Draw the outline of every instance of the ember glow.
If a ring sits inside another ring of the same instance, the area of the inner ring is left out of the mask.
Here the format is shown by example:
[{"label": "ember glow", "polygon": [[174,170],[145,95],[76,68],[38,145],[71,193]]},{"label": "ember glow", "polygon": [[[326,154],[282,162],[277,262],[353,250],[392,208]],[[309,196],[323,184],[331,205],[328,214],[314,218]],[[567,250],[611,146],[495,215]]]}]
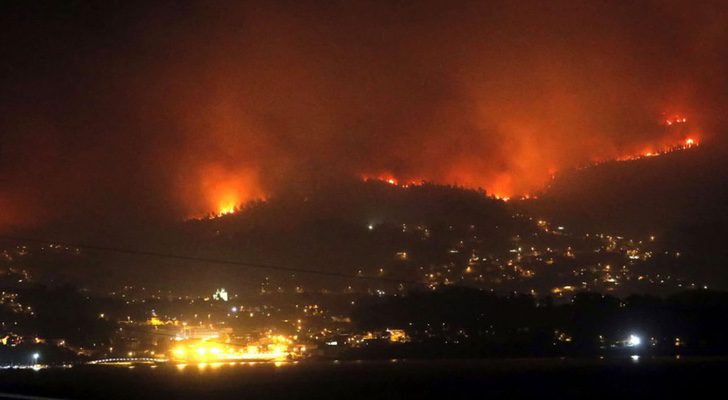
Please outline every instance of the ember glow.
[{"label": "ember glow", "polygon": [[676,125],[683,124],[687,123],[687,117],[683,115],[678,114],[673,116],[672,116],[664,120],[664,124],[667,126],[671,126]]},{"label": "ember glow", "polygon": [[617,158],[618,161],[622,161],[635,160],[643,158],[660,156],[674,152],[690,149],[699,146],[700,142],[695,138],[689,137],[668,145],[663,145],[659,147],[650,147],[637,154],[628,155]]},{"label": "ember glow", "polygon": [[381,174],[373,176],[364,174],[360,177],[364,181],[377,181],[386,183],[392,185],[407,188],[405,187],[415,186],[423,184],[426,180],[416,179],[410,179],[404,180],[396,177],[391,174]]}]

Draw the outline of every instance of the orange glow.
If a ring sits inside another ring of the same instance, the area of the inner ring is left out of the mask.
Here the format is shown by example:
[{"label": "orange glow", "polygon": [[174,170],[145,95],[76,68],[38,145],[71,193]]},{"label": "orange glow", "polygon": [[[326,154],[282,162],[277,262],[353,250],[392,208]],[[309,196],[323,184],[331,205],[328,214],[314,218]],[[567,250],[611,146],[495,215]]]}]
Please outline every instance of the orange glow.
[{"label": "orange glow", "polygon": [[669,126],[688,123],[687,122],[687,117],[684,115],[680,114],[676,114],[670,117],[669,117],[664,120],[664,125]]},{"label": "orange glow", "polygon": [[365,181],[378,181],[387,183],[391,185],[396,186],[406,187],[420,185],[425,181],[421,180],[410,180],[405,183],[399,183],[402,181],[390,174],[371,175],[361,174],[361,179]]},{"label": "orange glow", "polygon": [[[411,180],[407,183],[401,184],[399,179],[388,174],[385,174],[374,177],[367,175],[362,175],[362,180],[367,181],[377,181],[387,183],[391,185],[406,188],[423,184],[425,180]],[[509,186],[511,177],[505,174],[500,176],[500,179],[492,186],[501,188],[501,190],[494,192],[489,191],[487,192],[489,196],[506,202],[510,200],[511,196],[511,192]],[[478,185],[469,181],[460,186],[476,188]],[[527,199],[531,198],[531,195],[526,193],[520,196],[523,199]],[[432,183],[449,184],[453,184],[450,182],[439,182],[435,181]],[[457,186],[461,184],[456,184]]]},{"label": "orange glow", "polygon": [[[486,176],[470,171],[466,168],[460,168],[454,167],[439,179],[427,180],[433,183],[460,186],[468,188],[484,188],[489,196],[506,202],[513,198],[524,200],[538,197],[531,193],[547,185],[549,179],[553,179],[560,170],[552,165],[548,168],[540,179],[536,173],[532,172],[533,168],[529,168],[531,161],[538,162],[538,160],[530,160],[527,156],[528,149],[521,150],[524,155],[522,169],[528,174],[532,174],[526,177],[520,176],[515,176],[513,172],[506,172],[494,175]],[[662,144],[654,144],[638,152],[625,154],[621,156],[596,159],[581,168],[613,161],[623,161],[638,160],[644,158],[661,156],[672,152],[690,149],[699,145],[699,141],[694,135],[680,140],[671,139],[662,141]],[[414,185],[422,184],[423,180],[419,181],[411,180],[403,184],[401,179],[390,173],[371,175],[364,174],[360,177],[365,181],[378,181],[405,188]],[[681,116],[669,121],[672,123],[685,123],[688,119]],[[525,178],[529,182],[522,182]]]},{"label": "orange glow", "polygon": [[[543,148],[535,133],[539,131],[527,123],[520,124],[516,121],[505,125],[518,139],[512,141],[508,160],[503,163],[495,173],[487,158],[466,156],[449,160],[448,164],[440,164],[437,168],[418,171],[415,179],[409,170],[400,175],[387,170],[363,173],[359,176],[365,181],[372,180],[403,188],[419,185],[426,181],[436,184],[451,185],[476,189],[483,188],[490,197],[506,201],[513,199],[529,200],[562,170],[578,166],[577,162],[558,166],[559,154],[569,154],[574,148],[572,142],[565,140],[558,148]],[[191,218],[218,217],[235,213],[249,201],[266,199],[267,195],[259,179],[258,169],[250,167],[231,166],[218,163],[204,165],[198,172],[197,185],[187,189],[186,200],[191,207],[188,214]],[[687,132],[687,117],[681,113],[662,117],[662,124],[666,131],[664,138],[644,146],[644,142],[624,152],[607,146],[600,156],[592,158],[584,167],[612,161],[626,161],[658,156],[699,146],[699,135],[693,131]]]},{"label": "orange glow", "polygon": [[258,181],[257,174],[249,169],[228,170],[218,165],[210,165],[199,172],[199,185],[196,191],[187,195],[196,197],[189,202],[195,204],[195,210],[191,212],[190,218],[198,218],[212,215],[216,217],[227,215],[234,213],[247,203],[253,200],[265,200],[265,195]]},{"label": "orange glow", "polygon": [[[623,161],[636,160],[642,158],[659,156],[671,153],[677,151],[685,150],[699,146],[699,141],[694,137],[689,137],[678,141],[666,142],[658,151],[651,148],[646,149],[637,154],[626,154],[615,159],[618,161]],[[598,164],[610,161],[611,160],[602,160],[594,161],[593,164]]]}]

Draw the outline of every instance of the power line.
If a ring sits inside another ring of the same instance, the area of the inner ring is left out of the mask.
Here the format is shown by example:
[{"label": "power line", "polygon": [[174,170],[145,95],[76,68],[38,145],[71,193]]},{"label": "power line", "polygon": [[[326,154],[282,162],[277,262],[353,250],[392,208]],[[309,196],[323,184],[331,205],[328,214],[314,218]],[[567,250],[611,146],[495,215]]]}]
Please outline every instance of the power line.
[{"label": "power line", "polygon": [[45,239],[0,235],[0,240],[16,242],[21,242],[51,245],[58,245],[88,250],[98,251],[158,258],[175,259],[179,260],[211,263],[225,265],[231,265],[251,268],[273,270],[293,273],[310,274],[341,278],[381,281],[392,283],[422,284],[420,282],[409,280],[373,276],[355,275],[329,271],[324,271],[270,264],[210,258],[166,253],[131,249],[119,247],[95,245],[91,244],[66,242],[62,241],[53,241]]}]

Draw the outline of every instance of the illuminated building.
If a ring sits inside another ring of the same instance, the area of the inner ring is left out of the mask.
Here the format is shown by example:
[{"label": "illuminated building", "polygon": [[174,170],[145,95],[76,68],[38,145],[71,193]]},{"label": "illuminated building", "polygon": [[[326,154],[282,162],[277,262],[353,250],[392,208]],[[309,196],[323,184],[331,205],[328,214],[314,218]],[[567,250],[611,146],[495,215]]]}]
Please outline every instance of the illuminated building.
[{"label": "illuminated building", "polygon": [[305,346],[294,344],[292,339],[281,335],[269,335],[258,341],[245,344],[237,344],[216,340],[203,339],[199,340],[178,340],[169,352],[170,360],[179,363],[199,363],[233,361],[283,361],[293,358],[301,357],[306,350]]}]

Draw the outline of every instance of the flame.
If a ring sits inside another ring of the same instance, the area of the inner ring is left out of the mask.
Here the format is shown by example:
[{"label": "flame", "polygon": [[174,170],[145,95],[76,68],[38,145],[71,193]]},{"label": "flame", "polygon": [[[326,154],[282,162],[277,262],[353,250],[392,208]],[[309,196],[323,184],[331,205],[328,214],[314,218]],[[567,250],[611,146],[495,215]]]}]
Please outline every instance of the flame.
[{"label": "flame", "polygon": [[214,164],[199,170],[199,185],[193,194],[196,198],[195,205],[195,210],[191,212],[190,218],[199,218],[212,215],[218,217],[234,213],[247,203],[254,200],[262,200],[266,197],[258,180],[257,174],[252,169],[227,169],[222,166]]},{"label": "flame", "polygon": [[676,114],[672,116],[667,118],[663,121],[666,126],[670,126],[674,125],[683,124],[687,123],[687,117],[684,115],[680,114]]},{"label": "flame", "polygon": [[[408,180],[407,183],[399,184],[401,180],[391,174],[382,174],[374,176],[364,174],[360,176],[363,181],[376,181],[385,183],[403,188],[407,188],[411,186],[416,186],[421,185],[426,181],[422,180]],[[490,197],[506,202],[510,200],[512,196],[510,194],[511,192],[507,189],[490,193]],[[510,180],[510,176],[503,174],[498,182],[496,182],[496,186],[500,186],[504,188],[509,186]],[[533,196],[527,193],[520,196],[521,199],[528,199]],[[477,187],[477,185],[470,185],[466,183],[464,187]],[[448,184],[448,182],[438,182],[444,184]]]},{"label": "flame", "polygon": [[[504,201],[535,198],[534,191],[546,186],[559,170],[550,159],[542,154],[533,152],[531,145],[515,146],[513,169],[490,175],[483,174],[477,167],[477,159],[466,158],[455,163],[436,177],[429,177],[427,181],[438,184],[447,184],[471,188],[483,188],[492,197]],[[235,213],[247,202],[258,199],[265,199],[266,195],[259,181],[257,171],[251,168],[231,168],[218,164],[210,164],[199,171],[199,190],[194,194],[196,207],[191,217],[212,216],[217,217]],[[685,126],[678,129],[674,126],[687,124],[687,117],[682,114],[675,114],[662,120],[668,133],[663,140],[622,155],[617,155],[613,152],[609,157],[595,159],[581,168],[613,161],[626,161],[659,156],[673,152],[700,146],[699,135],[694,131],[688,132]],[[360,178],[365,181],[373,180],[404,188],[423,184],[424,179],[414,179],[410,176],[399,176],[387,170],[377,172],[360,174]],[[540,172],[532,166],[547,161],[548,169]]]},{"label": "flame", "polygon": [[[440,181],[433,180],[432,183],[447,184],[472,188],[484,187],[490,197],[507,202],[512,199],[528,200],[539,198],[537,196],[525,191],[518,191],[515,187],[514,177],[512,173],[501,173],[491,178],[489,182],[483,183],[484,178],[476,174],[466,174],[460,169],[451,171],[444,180]],[[662,146],[653,146],[645,148],[641,151],[611,158],[595,159],[579,168],[584,168],[614,161],[628,161],[660,156],[674,152],[685,150],[699,146],[700,142],[693,132],[692,136],[676,141],[665,141]],[[390,173],[370,175],[365,174],[361,175],[363,181],[378,181],[405,188],[414,185],[422,184],[423,180],[418,181],[412,180],[405,184],[401,184],[402,180]],[[548,176],[544,177],[543,187],[547,184],[549,179],[554,179],[559,170],[552,165],[548,170]],[[676,117],[673,123],[684,123],[688,121],[686,117]]]},{"label": "flame", "polygon": [[[643,158],[660,156],[677,151],[686,150],[700,145],[699,140],[695,137],[688,137],[684,139],[663,145],[661,149],[655,150],[652,148],[648,148],[636,154],[629,154],[618,157],[615,161],[624,161],[635,160]],[[594,161],[591,165],[599,164],[605,162],[612,161],[608,159],[606,160],[600,160]]]},{"label": "flame", "polygon": [[406,183],[399,183],[404,181],[400,179],[389,173],[382,174],[374,175],[362,174],[360,178],[364,181],[377,181],[387,183],[394,186],[407,187],[420,185],[424,183],[424,180],[411,179],[406,181]]},{"label": "flame", "polygon": [[217,215],[220,216],[226,215],[234,213],[238,210],[240,206],[240,202],[237,200],[226,200],[222,202],[218,208]]}]

